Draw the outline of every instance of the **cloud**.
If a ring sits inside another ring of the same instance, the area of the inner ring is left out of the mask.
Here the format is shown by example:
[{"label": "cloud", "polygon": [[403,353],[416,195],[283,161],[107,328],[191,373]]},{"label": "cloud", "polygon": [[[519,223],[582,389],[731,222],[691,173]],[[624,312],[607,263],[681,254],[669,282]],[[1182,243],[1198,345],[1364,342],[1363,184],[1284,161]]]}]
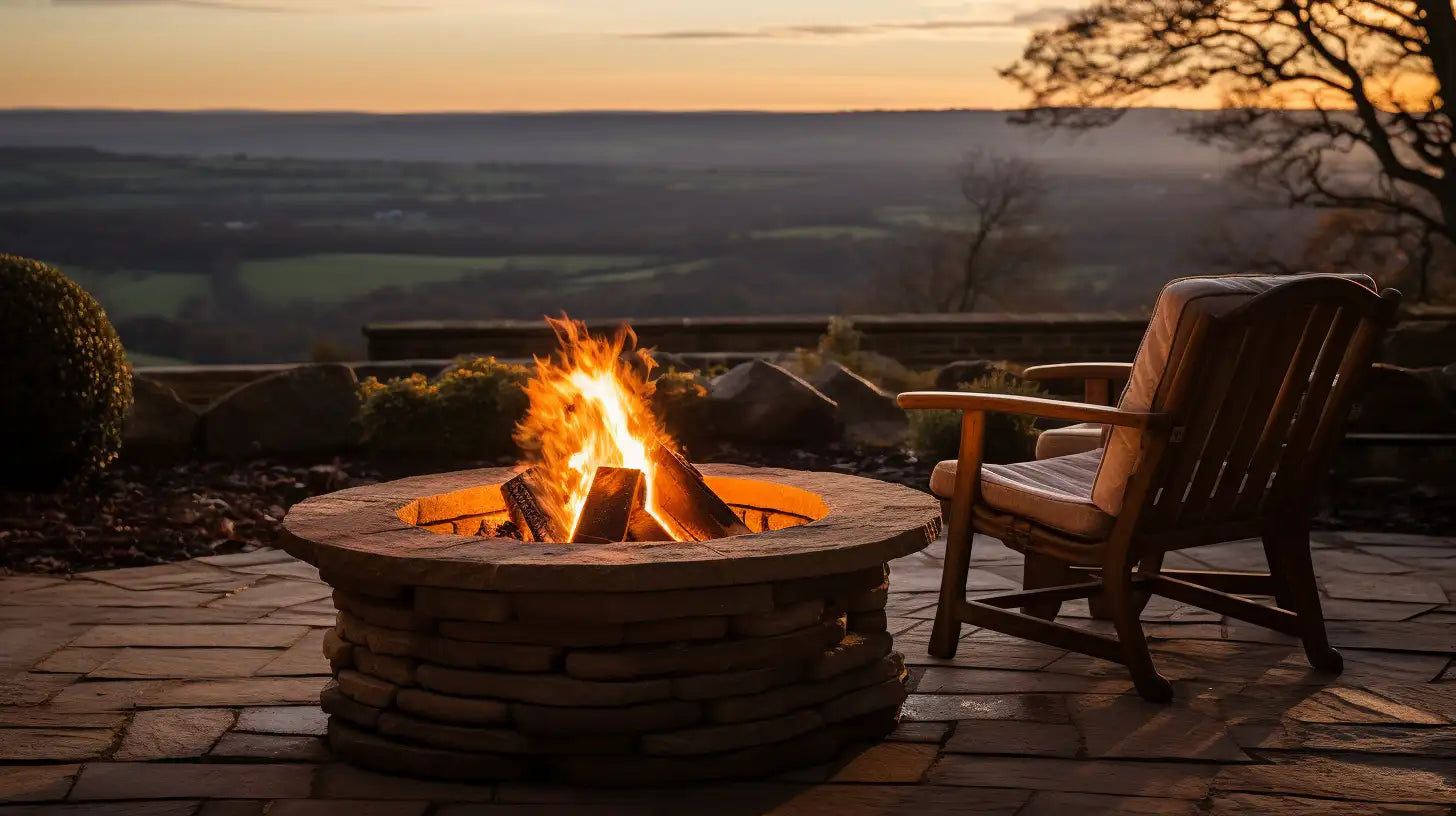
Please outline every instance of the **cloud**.
[{"label": "cloud", "polygon": [[1051,6],[1018,13],[1003,19],[941,19],[914,21],[895,21],[852,24],[810,24],[734,29],[695,29],[632,33],[621,35],[629,39],[677,40],[775,40],[817,38],[835,38],[880,35],[904,32],[938,32],[985,29],[1017,29],[1060,21],[1077,10],[1071,7]]},{"label": "cloud", "polygon": [[126,7],[168,6],[204,10],[260,13],[301,14],[352,11],[384,12],[420,10],[428,7],[422,4],[379,2],[352,3],[329,0],[50,0],[50,4],[59,6]]}]

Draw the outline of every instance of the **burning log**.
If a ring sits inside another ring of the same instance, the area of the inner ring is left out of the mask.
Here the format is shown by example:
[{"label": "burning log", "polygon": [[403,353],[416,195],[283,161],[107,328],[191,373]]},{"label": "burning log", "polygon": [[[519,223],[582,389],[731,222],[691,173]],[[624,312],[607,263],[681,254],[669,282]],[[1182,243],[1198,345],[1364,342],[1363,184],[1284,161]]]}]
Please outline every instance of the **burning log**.
[{"label": "burning log", "polygon": [[539,542],[565,542],[569,533],[563,530],[539,498],[546,495],[540,486],[543,475],[539,468],[531,467],[502,485],[501,490],[510,518],[522,535],[523,540]]},{"label": "burning log", "polygon": [[626,541],[634,509],[644,505],[645,484],[642,472],[636,469],[601,466],[594,473],[592,484],[571,539],[571,543],[610,543]]},{"label": "burning log", "polygon": [[658,479],[655,488],[657,505],[691,540],[700,541],[734,535],[746,534],[750,531],[733,510],[707,486],[701,473],[682,457],[662,444],[653,445],[650,455],[655,466]]},{"label": "burning log", "polygon": [[647,510],[644,502],[634,503],[628,525],[628,536],[627,540],[635,542],[670,542],[675,540],[672,534],[665,529]]}]

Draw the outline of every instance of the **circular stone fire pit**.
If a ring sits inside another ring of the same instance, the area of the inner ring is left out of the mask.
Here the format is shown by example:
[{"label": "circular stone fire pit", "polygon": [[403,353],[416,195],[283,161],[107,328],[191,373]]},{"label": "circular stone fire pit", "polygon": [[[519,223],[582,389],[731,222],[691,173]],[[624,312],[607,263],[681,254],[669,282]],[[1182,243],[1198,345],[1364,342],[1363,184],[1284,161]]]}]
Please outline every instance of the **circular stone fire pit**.
[{"label": "circular stone fire pit", "polygon": [[757,533],[694,543],[548,544],[479,536],[505,515],[500,486],[515,470],[488,469],[424,476],[346,490],[300,503],[288,513],[282,547],[318,567],[333,588],[340,619],[325,641],[338,680],[322,697],[335,754],[386,773],[458,779],[554,778],[581,784],[642,784],[764,775],[829,759],[850,742],[880,738],[892,728],[905,695],[903,662],[886,629],[887,561],[921,549],[939,534],[939,506],[932,497],[905,487],[848,475],[715,465],[702,467],[708,483]]}]

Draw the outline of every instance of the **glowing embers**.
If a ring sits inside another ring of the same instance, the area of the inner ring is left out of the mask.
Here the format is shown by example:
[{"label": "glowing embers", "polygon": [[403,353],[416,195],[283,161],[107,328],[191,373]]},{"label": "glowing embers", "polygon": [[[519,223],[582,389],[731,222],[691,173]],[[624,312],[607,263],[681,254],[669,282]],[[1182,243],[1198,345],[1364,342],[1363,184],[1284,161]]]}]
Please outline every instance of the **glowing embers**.
[{"label": "glowing embers", "polygon": [[529,409],[516,434],[530,467],[501,488],[512,523],[524,540],[550,542],[697,541],[750,532],[736,513],[707,487],[700,473],[672,449],[672,443],[648,403],[654,387],[645,375],[655,365],[647,349],[635,349],[635,335],[625,326],[609,339],[590,336],[582,322],[547,318],[561,345],[554,358],[536,358],[537,375],[528,385]]}]

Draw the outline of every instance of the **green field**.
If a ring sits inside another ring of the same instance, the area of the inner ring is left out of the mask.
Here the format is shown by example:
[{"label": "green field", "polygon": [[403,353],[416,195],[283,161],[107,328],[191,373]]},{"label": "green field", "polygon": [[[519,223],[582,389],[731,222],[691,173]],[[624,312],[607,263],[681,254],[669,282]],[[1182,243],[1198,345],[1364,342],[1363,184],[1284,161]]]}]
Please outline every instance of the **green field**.
[{"label": "green field", "polygon": [[699,272],[711,266],[715,259],[708,258],[691,261],[588,275],[578,278],[578,283],[587,283],[594,285],[640,282],[664,276],[690,274]]},{"label": "green field", "polygon": [[[652,257],[625,255],[532,255],[473,257],[383,254],[321,254],[279,259],[247,261],[240,265],[239,276],[250,293],[261,302],[272,306],[303,302],[341,303],[390,286],[406,290],[424,284],[449,282],[510,271],[568,278],[573,289],[651,280],[660,276],[689,274],[703,270],[713,262],[709,259],[654,265]],[[210,281],[206,275],[123,270],[110,273],[73,267],[63,270],[99,301],[114,321],[146,316],[175,317],[188,299],[210,297]]]},{"label": "green field", "polygon": [[84,288],[101,303],[113,321],[146,316],[175,317],[183,303],[189,298],[209,296],[209,281],[205,275],[135,271],[129,270],[106,273],[87,269],[70,267],[62,270]]},{"label": "green field", "polygon": [[807,226],[751,231],[750,237],[757,240],[859,240],[884,238],[890,235],[889,231],[881,228],[851,225],[822,225],[820,226]]},{"label": "green field", "polygon": [[126,350],[126,356],[132,367],[148,367],[189,365],[188,361],[175,358],[161,356]]},{"label": "green field", "polygon": [[577,275],[594,270],[609,270],[635,267],[652,262],[648,257],[621,255],[531,255],[484,257],[452,257],[423,255],[364,254],[321,254],[288,258],[243,262],[240,271],[242,281],[258,300],[274,305],[302,301],[336,303],[363,296],[381,288],[395,286],[407,289],[422,284],[457,281],[469,277],[509,271]]}]

